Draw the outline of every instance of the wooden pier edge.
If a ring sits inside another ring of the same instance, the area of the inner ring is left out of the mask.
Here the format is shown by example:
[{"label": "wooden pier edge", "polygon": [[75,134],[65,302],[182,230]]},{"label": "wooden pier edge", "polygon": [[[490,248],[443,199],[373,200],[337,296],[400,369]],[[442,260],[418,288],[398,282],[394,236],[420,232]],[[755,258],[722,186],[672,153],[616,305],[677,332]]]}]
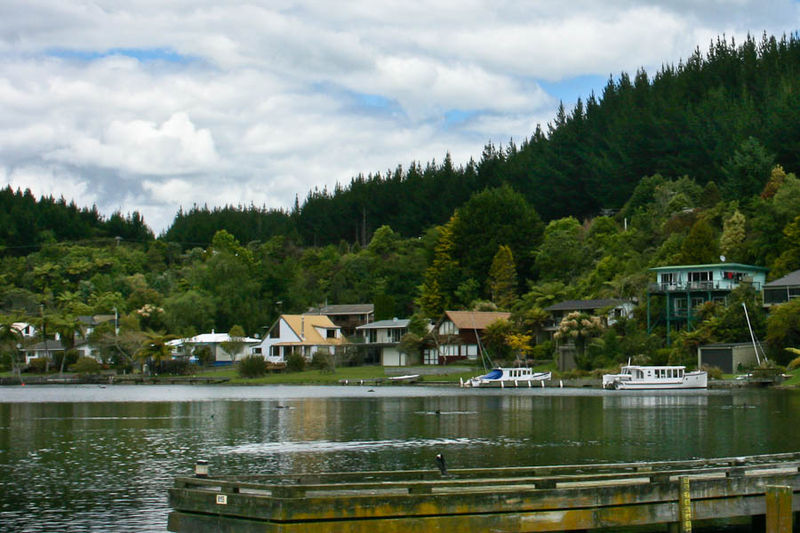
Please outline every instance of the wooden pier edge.
[{"label": "wooden pier edge", "polygon": [[471,530],[521,532],[609,529],[625,526],[650,526],[688,533],[697,521],[753,517],[766,518],[767,533],[789,533],[800,508],[800,457],[797,453],[708,460],[705,468],[695,466],[687,473],[688,462],[634,463],[616,465],[617,472],[609,472],[600,465],[563,465],[546,468],[558,471],[555,475],[530,475],[537,467],[521,469],[521,475],[512,475],[508,469],[502,469],[503,477],[491,476],[497,469],[455,470],[453,476],[424,479],[428,471],[407,472],[411,480],[401,481],[398,472],[360,473],[368,479],[355,483],[350,473],[343,473],[344,481],[337,481],[334,472],[309,481],[308,474],[279,476],[247,476],[241,481],[234,478],[177,478],[169,496],[173,510],[168,519],[169,532],[241,531],[247,533],[294,533],[303,531],[367,533],[410,531],[442,532]]}]

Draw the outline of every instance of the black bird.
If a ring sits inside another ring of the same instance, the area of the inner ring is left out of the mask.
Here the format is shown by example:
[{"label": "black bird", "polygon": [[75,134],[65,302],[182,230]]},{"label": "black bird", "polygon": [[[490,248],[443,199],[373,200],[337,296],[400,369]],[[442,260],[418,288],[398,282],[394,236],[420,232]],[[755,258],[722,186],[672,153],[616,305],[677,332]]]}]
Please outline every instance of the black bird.
[{"label": "black bird", "polygon": [[446,462],[444,457],[442,453],[438,454],[437,454],[435,459],[438,467],[442,475],[447,475],[447,471]]}]

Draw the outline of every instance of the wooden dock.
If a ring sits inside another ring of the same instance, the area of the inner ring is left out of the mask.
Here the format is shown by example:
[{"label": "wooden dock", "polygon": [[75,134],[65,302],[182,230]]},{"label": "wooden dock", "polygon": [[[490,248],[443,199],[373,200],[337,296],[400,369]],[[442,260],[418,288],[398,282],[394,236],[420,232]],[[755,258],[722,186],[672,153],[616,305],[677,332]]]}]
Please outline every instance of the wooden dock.
[{"label": "wooden dock", "polygon": [[492,531],[497,532],[528,532],[586,530],[639,526],[647,530],[685,532],[702,521],[751,517],[760,532],[789,533],[800,509],[800,453],[682,461],[451,470],[444,475],[438,470],[301,474],[272,476],[178,477],[168,494],[172,511],[168,519],[169,532],[200,532],[293,533],[306,531],[343,533]]}]

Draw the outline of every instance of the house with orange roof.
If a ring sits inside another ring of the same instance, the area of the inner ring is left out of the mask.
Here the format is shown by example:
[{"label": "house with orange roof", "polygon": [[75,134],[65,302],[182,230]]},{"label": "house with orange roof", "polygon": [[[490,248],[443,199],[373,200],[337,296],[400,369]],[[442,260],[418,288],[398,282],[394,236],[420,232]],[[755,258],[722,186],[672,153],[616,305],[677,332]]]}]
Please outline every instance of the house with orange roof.
[{"label": "house with orange roof", "polygon": [[261,343],[251,348],[251,353],[255,355],[262,355],[268,362],[279,363],[285,362],[291,354],[299,354],[309,360],[318,352],[333,354],[336,348],[347,343],[340,327],[333,323],[327,315],[303,314],[305,315],[281,315],[271,327]]},{"label": "house with orange roof", "polygon": [[444,315],[437,323],[434,329],[433,344],[424,349],[423,363],[433,365],[442,365],[461,360],[475,360],[479,358],[482,347],[482,337],[488,325],[498,320],[508,320],[512,313],[504,312],[450,311],[445,311]]}]

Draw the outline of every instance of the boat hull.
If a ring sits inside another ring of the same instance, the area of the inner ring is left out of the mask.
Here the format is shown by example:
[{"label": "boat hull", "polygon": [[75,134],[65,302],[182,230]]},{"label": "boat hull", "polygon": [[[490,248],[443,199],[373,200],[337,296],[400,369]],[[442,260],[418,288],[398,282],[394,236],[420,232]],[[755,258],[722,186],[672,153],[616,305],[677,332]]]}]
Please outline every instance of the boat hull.
[{"label": "boat hull", "polygon": [[480,376],[470,379],[467,383],[470,387],[479,388],[530,388],[535,386],[539,387],[543,386],[544,382],[551,379],[551,372],[531,373],[517,377],[510,376],[505,371],[500,378],[488,378],[485,376]]},{"label": "boat hull", "polygon": [[703,372],[686,373],[682,379],[623,379],[619,376],[604,376],[603,386],[608,389],[625,390],[668,390],[691,389],[707,389],[707,373]]}]

